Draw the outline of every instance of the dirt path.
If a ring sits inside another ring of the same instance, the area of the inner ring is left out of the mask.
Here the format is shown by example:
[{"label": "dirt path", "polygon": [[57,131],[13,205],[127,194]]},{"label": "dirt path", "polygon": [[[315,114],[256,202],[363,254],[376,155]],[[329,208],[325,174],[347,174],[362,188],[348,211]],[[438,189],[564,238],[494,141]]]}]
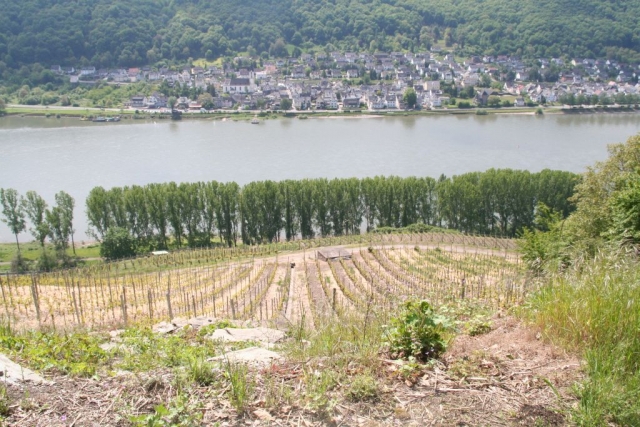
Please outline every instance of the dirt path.
[{"label": "dirt path", "polygon": [[[279,295],[280,284],[284,277],[285,271],[281,265],[273,264],[273,268],[276,268],[273,280],[262,301],[263,301],[264,311],[262,315],[263,324],[267,325],[270,320],[276,318],[278,314],[277,309],[279,303],[280,293]],[[253,317],[258,320],[260,319],[260,315],[258,312],[257,315]]]},{"label": "dirt path", "polygon": [[288,322],[292,324],[297,324],[303,318],[306,327],[310,329],[314,327],[313,313],[310,304],[311,300],[306,285],[304,267],[304,263],[300,261],[301,262],[296,262],[296,267],[293,269],[290,289],[289,300],[285,316]]}]

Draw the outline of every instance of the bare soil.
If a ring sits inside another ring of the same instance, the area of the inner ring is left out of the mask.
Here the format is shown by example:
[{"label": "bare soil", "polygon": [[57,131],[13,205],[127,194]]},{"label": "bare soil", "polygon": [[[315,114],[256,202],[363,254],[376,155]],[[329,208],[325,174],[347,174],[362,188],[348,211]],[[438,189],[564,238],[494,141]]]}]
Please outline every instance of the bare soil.
[{"label": "bare soil", "polygon": [[[296,397],[304,391],[305,385],[300,363],[285,362],[255,373],[257,383],[255,399],[244,414],[238,414],[227,399],[224,389],[203,387],[190,389],[190,399],[199,402],[203,416],[202,425],[239,426],[255,425],[280,426],[558,426],[571,425],[570,408],[577,403],[570,386],[582,378],[578,359],[540,340],[538,334],[512,317],[496,315],[492,320],[492,329],[488,334],[472,337],[464,334],[456,338],[440,362],[432,368],[410,377],[401,375],[399,362],[382,359],[384,369],[378,372],[379,397],[373,401],[352,402],[345,397],[348,384],[342,384],[331,392],[334,404],[331,410],[323,412],[302,405]],[[156,405],[170,402],[175,395],[171,371],[158,371],[141,375],[128,374],[98,379],[55,377],[51,385],[8,386],[11,403],[7,426],[128,426],[130,415],[151,413]],[[292,386],[297,391],[291,403],[269,408],[265,403],[269,391],[265,379],[267,376]]]}]

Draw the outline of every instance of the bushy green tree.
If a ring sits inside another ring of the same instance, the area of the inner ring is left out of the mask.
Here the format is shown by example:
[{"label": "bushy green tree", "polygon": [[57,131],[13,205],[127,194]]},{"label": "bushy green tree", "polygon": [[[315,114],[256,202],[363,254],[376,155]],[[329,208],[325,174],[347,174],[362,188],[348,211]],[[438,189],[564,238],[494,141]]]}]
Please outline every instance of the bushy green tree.
[{"label": "bushy green tree", "polygon": [[[602,239],[604,235],[613,236],[610,232],[612,228],[622,231],[618,228],[628,222],[622,221],[624,207],[628,205],[626,201],[633,197],[638,168],[640,168],[640,134],[630,138],[623,144],[609,145],[609,158],[605,161],[596,163],[594,167],[589,167],[576,188],[576,193],[571,200],[576,204],[576,209],[567,222],[567,232],[571,233],[575,239],[584,242]],[[613,224],[615,210],[617,225]]]},{"label": "bushy green tree", "polygon": [[33,227],[30,231],[33,236],[40,244],[44,251],[44,247],[45,241],[49,233],[49,227],[45,216],[47,208],[47,204],[45,200],[34,191],[28,191],[25,196],[21,201],[23,208]]},{"label": "bushy green tree", "polygon": [[75,231],[73,228],[73,212],[75,201],[68,193],[61,191],[55,195],[56,205],[50,210],[46,211],[46,220],[49,236],[53,242],[59,255],[64,255],[68,247],[69,239],[71,239],[73,251],[75,256],[75,245],[73,239],[73,235]]},{"label": "bushy green tree", "polygon": [[14,189],[4,189],[0,188],[0,203],[2,207],[2,213],[3,215],[2,222],[6,223],[15,237],[18,251],[20,254],[20,249],[18,235],[26,229],[25,213],[23,206],[20,202],[19,193]]},{"label": "bushy green tree", "polygon": [[100,249],[100,255],[109,260],[127,258],[135,256],[136,252],[136,240],[126,229],[119,227],[111,227],[106,233],[103,239]]},{"label": "bushy green tree", "polygon": [[290,110],[293,104],[292,105],[292,100],[288,98],[282,98],[280,102],[280,109],[285,111]]},{"label": "bushy green tree", "polygon": [[611,214],[611,224],[609,230],[608,235],[616,239],[635,244],[640,243],[640,177],[637,173],[629,176],[620,189],[613,194],[609,203]]},{"label": "bushy green tree", "polygon": [[403,100],[407,105],[408,108],[411,109],[415,108],[417,103],[417,95],[414,89],[410,87],[406,89],[403,95]]}]

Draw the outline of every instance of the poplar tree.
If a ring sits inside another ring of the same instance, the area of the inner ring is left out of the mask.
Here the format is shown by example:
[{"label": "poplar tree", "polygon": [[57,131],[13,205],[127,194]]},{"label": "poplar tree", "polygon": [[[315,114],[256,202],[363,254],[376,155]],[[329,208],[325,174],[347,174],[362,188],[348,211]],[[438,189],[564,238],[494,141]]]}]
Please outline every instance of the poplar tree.
[{"label": "poplar tree", "polygon": [[73,224],[75,201],[73,197],[64,191],[60,191],[55,195],[56,207],[58,208],[61,221],[61,237],[67,245],[70,237],[72,246],[73,254],[76,255],[74,237],[75,229],[73,228]]},{"label": "poplar tree", "polygon": [[15,236],[18,252],[20,255],[20,249],[18,235],[26,229],[25,213],[19,198],[18,192],[14,189],[4,189],[0,188],[0,203],[2,206],[2,210],[3,216],[2,221],[6,223],[11,231]]},{"label": "poplar tree", "polygon": [[34,191],[28,191],[23,199],[21,199],[21,204],[27,217],[30,221],[33,227],[29,230],[32,235],[40,244],[43,251],[45,246],[45,241],[49,233],[49,228],[45,216],[47,208],[47,204],[45,200]]}]

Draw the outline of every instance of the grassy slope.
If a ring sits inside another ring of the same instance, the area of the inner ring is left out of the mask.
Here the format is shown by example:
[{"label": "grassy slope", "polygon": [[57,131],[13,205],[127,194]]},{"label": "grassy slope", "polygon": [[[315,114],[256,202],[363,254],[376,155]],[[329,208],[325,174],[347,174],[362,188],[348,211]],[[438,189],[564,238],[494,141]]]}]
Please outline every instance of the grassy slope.
[{"label": "grassy slope", "polygon": [[576,419],[579,425],[596,427],[612,422],[618,425],[631,426],[640,426],[640,285],[640,266],[636,260],[617,253],[600,255],[597,259],[579,263],[566,272],[553,275],[542,289],[531,298],[527,315],[546,332],[548,338],[584,355],[588,379],[576,389],[581,400]]}]

